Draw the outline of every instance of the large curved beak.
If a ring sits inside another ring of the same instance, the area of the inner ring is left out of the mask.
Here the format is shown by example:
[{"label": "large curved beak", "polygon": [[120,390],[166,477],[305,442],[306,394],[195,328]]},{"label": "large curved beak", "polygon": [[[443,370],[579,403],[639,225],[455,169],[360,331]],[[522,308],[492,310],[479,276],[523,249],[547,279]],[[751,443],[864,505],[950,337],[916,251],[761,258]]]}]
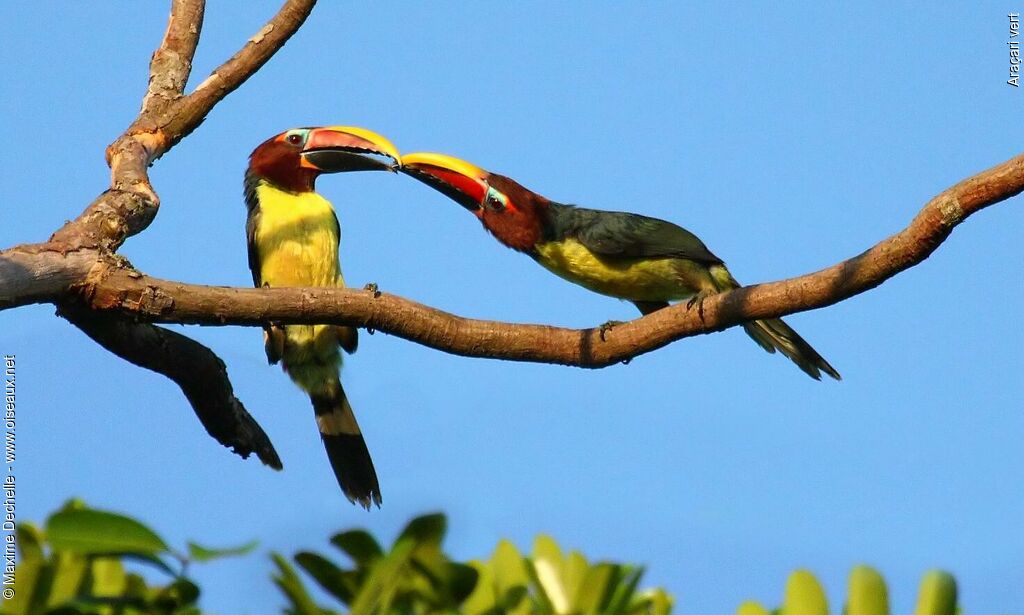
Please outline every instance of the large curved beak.
[{"label": "large curved beak", "polygon": [[402,164],[400,155],[396,147],[385,137],[369,130],[357,127],[337,126],[310,129],[305,145],[300,155],[300,166],[325,173],[377,170],[396,171],[396,165]]},{"label": "large curved beak", "polygon": [[479,212],[488,189],[487,179],[490,174],[483,169],[463,160],[443,154],[420,152],[403,156],[400,171],[432,187],[474,213]]}]

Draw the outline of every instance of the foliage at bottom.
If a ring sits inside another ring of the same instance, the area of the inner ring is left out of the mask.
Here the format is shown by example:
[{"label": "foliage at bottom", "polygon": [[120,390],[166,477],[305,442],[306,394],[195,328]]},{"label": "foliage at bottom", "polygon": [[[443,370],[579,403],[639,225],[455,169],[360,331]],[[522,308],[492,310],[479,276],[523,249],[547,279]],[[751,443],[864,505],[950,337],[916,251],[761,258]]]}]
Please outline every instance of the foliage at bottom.
[{"label": "foliage at bottom", "polygon": [[[201,590],[185,574],[190,563],[207,561],[221,557],[244,554],[256,547],[255,543],[233,549],[210,549],[194,543],[189,543],[187,555],[175,552],[153,531],[138,521],[122,515],[88,508],[80,501],[72,500],[48,518],[43,530],[29,523],[19,523],[16,528],[19,561],[14,572],[14,583],[0,605],[0,615],[201,615],[197,604]],[[141,563],[169,578],[167,585],[150,585],[141,574],[126,569],[125,563]]]},{"label": "foliage at bottom", "polygon": [[[551,537],[538,536],[528,556],[503,539],[487,560],[454,561],[441,550],[447,523],[442,513],[415,517],[387,550],[368,532],[356,529],[335,534],[329,541],[349,561],[342,565],[317,552],[298,552],[291,560],[273,552],[273,580],[287,601],[283,612],[292,615],[370,614],[563,615],[669,615],[674,598],[663,589],[639,589],[643,567],[611,562],[592,562],[577,551],[564,552]],[[48,518],[43,529],[22,523],[16,529],[19,559],[14,575],[13,597],[4,592],[0,615],[199,615],[200,589],[186,575],[190,563],[249,553],[256,543],[229,549],[212,549],[190,542],[186,553],[175,552],[150,528],[123,515],[92,509],[72,500]],[[789,576],[780,607],[772,610],[752,600],[740,604],[736,615],[827,615],[831,612],[822,586],[811,573],[800,569]],[[868,566],[857,566],[850,574],[846,599],[838,613],[845,615],[889,615],[888,590],[880,574]],[[957,584],[947,572],[931,571],[923,578],[914,615],[957,615]],[[142,565],[167,578],[167,584],[152,584],[125,564]],[[305,584],[311,579],[333,603],[323,606]]]}]

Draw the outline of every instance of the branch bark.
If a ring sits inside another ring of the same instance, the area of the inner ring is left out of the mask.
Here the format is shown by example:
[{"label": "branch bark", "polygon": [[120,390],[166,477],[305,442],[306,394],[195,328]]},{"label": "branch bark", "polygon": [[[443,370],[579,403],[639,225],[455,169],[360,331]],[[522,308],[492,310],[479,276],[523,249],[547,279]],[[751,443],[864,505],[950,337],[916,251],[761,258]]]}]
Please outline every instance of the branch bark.
[{"label": "branch bark", "polygon": [[149,88],[142,104],[141,116],[151,115],[160,108],[171,104],[182,95],[191,71],[192,61],[199,41],[205,9],[205,0],[173,0],[167,29],[160,46],[154,53],[151,60]]}]

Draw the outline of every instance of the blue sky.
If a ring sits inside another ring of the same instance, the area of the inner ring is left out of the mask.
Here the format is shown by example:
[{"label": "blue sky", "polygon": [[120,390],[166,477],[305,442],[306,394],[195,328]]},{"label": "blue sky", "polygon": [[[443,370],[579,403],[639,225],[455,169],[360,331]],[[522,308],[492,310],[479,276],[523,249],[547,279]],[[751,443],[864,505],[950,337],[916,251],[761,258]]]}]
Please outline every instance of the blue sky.
[{"label": "blue sky", "polygon": [[[108,355],[42,305],[0,314],[0,352],[18,355],[18,518],[39,520],[70,496],[139,516],[175,543],[261,540],[261,555],[195,568],[207,609],[223,614],[272,612],[282,602],[270,583],[266,550],[325,549],[329,533],[359,525],[389,539],[413,514],[442,509],[452,517],[448,549],[457,557],[485,556],[501,536],[525,546],[541,531],[589,555],[647,564],[646,584],[667,586],[683,614],[726,613],[748,597],[777,604],[787,572],[801,566],[817,572],[838,609],[850,567],[869,562],[887,576],[895,612],[910,612],[921,573],[940,566],[957,574],[967,613],[1016,613],[1024,602],[1024,456],[1021,210],[1019,198],[980,213],[960,227],[930,260],[875,289],[838,305],[787,319],[845,376],[841,383],[812,381],[782,358],[767,355],[738,330],[688,339],[624,365],[597,371],[452,357],[381,334],[365,336],[343,375],[380,474],[385,507],[367,514],[339,494],[317,436],[308,402],[279,369],[266,365],[257,328],[187,328],[225,360],[238,395],[270,434],[286,466],[280,474],[238,458],[208,438],[173,384]],[[1020,152],[1024,92],[1008,86],[1008,3],[937,9],[934,4],[865,3],[847,8],[659,3],[396,3],[389,6],[323,2],[290,44],[150,171],[163,205],[152,226],[120,251],[147,274],[196,283],[248,286],[241,181],[248,154],[260,141],[291,126],[355,124],[387,134],[402,151],[441,150],[512,177],[553,199],[668,218],[696,232],[745,284],[810,272],[858,253],[903,226],[937,191]],[[6,180],[0,246],[43,239],[104,189],[108,175],[102,152],[138,112],[149,58],[167,22],[164,2],[3,3],[0,27],[5,53],[1,166]],[[342,265],[350,285],[376,281],[382,289],[466,316],[582,327],[634,316],[633,306],[571,286],[493,241],[463,209],[415,181],[382,173],[324,177],[317,188],[336,204],[343,228]],[[265,22],[278,3],[210,3],[191,84],[197,84]]]}]

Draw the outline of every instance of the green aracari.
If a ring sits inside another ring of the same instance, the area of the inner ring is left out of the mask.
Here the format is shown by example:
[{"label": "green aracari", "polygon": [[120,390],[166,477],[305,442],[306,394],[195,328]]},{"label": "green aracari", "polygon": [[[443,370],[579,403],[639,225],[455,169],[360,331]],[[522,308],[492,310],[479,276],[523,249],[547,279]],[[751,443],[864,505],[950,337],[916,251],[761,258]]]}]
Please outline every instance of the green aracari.
[{"label": "green aracari", "polygon": [[[252,151],[244,182],[247,217],[248,264],[256,287],[345,287],[339,261],[340,225],[331,203],[315,192],[314,182],[320,174],[368,170],[393,170],[400,157],[394,146],[385,137],[361,128],[334,126],[288,130],[269,139]],[[348,326],[303,325],[269,325],[264,328],[265,352],[271,365],[280,362],[287,375],[311,398],[316,422],[335,477],[347,499],[366,508],[381,504],[381,491],[369,451],[340,380],[341,357],[340,348],[351,354],[358,345],[357,329]]]},{"label": "green aracari", "polygon": [[[712,253],[696,235],[671,222],[633,213],[595,210],[554,202],[524,187],[512,179],[451,156],[434,153],[415,153],[402,156],[401,171],[445,194],[477,216],[487,230],[503,245],[525,254],[556,275],[595,292],[633,302],[643,315],[668,306],[670,301],[687,300],[698,302],[708,295],[740,287],[721,259]],[[742,325],[748,335],[770,354],[779,351],[810,376],[820,380],[822,371],[838,381],[841,375],[781,318],[752,321]]]}]

